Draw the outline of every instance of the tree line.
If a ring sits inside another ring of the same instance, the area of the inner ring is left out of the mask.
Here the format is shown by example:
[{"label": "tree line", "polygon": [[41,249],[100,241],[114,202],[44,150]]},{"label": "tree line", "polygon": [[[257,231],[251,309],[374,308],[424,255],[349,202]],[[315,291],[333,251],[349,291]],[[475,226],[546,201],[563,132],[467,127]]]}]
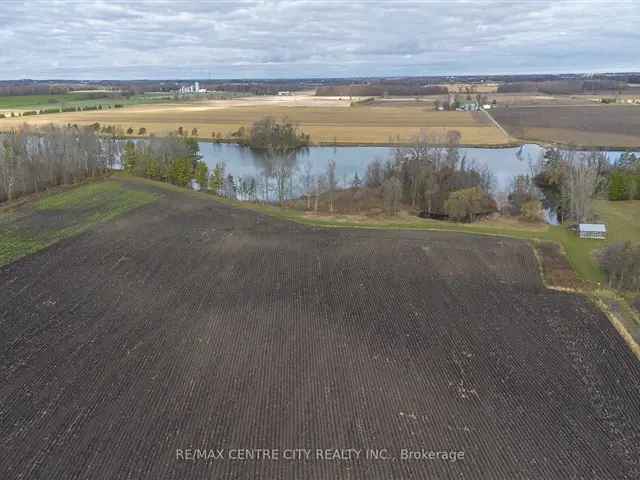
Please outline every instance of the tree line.
[{"label": "tree line", "polygon": [[102,175],[116,164],[120,156],[120,145],[116,139],[99,136],[92,127],[59,127],[51,125],[46,127],[34,128],[26,126],[8,133],[0,134],[0,201],[13,200],[22,195],[38,192],[48,187],[73,183],[91,177]]},{"label": "tree line", "polygon": [[547,149],[543,157],[533,166],[533,183],[542,191],[545,206],[552,208],[557,212],[559,222],[574,221],[580,223],[588,222],[594,220],[593,201],[596,196],[606,191],[610,166],[606,153],[597,151],[584,151],[580,152],[572,149]]},{"label": "tree line", "polygon": [[609,200],[615,201],[630,200],[640,200],[640,156],[630,152],[624,152],[616,161],[609,174],[608,196]]},{"label": "tree line", "polygon": [[640,243],[624,242],[620,242],[609,246],[602,251],[599,258],[601,266],[606,275],[609,286],[616,289],[635,291],[640,291]]},{"label": "tree line", "polygon": [[611,79],[593,79],[589,80],[579,79],[566,79],[564,80],[524,81],[507,82],[499,85],[497,91],[499,93],[512,93],[535,92],[550,94],[594,93],[600,91],[615,91],[628,89],[627,82]]},{"label": "tree line", "polygon": [[250,176],[234,178],[232,174],[226,174],[224,162],[218,162],[214,169],[210,172],[207,164],[203,161],[200,153],[198,141],[194,138],[189,138],[173,136],[163,138],[151,137],[142,141],[126,141],[122,157],[122,169],[129,174],[188,188],[192,187],[192,180],[196,181],[195,187],[204,192],[232,199],[237,199],[249,201],[258,201],[259,181]]},{"label": "tree line", "polygon": [[386,95],[401,96],[443,95],[448,93],[448,89],[446,86],[424,85],[409,85],[393,84],[371,83],[373,84],[355,85],[339,85],[321,86],[316,89],[316,96],[382,96]]},{"label": "tree line", "polygon": [[190,186],[192,178],[206,185],[208,181],[208,169],[206,163],[202,161],[199,152],[199,145],[196,139],[170,136],[163,138],[152,137],[147,140],[138,142],[127,141],[124,147],[124,153],[122,157],[122,167],[125,172],[133,175],[169,183],[183,187]]},{"label": "tree line", "polygon": [[422,216],[433,218],[449,218],[461,221],[473,221],[478,217],[495,211],[496,206],[491,194],[495,182],[488,169],[479,167],[462,155],[459,147],[460,135],[457,131],[449,131],[444,138],[431,137],[425,133],[414,138],[410,146],[396,149],[394,156],[385,162],[376,159],[368,165],[365,177],[365,185],[370,188],[382,187],[388,212],[394,214],[398,208],[398,204],[402,203],[420,211]]},{"label": "tree line", "polygon": [[640,199],[640,159],[634,153],[624,152],[612,165],[605,151],[578,151],[571,149],[558,149],[552,148],[546,150],[543,156],[532,164],[532,176],[522,175],[515,178],[509,197],[514,213],[519,213],[526,202],[541,201],[543,205],[556,211],[560,223],[571,221],[582,223],[594,220],[593,202],[594,198],[605,198],[613,201]]}]

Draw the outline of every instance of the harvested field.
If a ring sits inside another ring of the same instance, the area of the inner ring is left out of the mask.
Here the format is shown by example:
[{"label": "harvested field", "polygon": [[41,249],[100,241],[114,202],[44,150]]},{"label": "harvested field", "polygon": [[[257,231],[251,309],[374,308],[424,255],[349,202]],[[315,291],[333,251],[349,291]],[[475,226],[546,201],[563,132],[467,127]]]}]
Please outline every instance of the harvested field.
[{"label": "harvested field", "polygon": [[[162,195],[155,202],[0,269],[0,449],[0,478],[93,479],[310,478],[631,479],[640,477],[640,365],[603,314],[584,298],[543,288],[533,252],[524,242],[451,233],[315,229],[220,204],[203,195],[183,193],[141,182],[121,180],[124,187]],[[313,449],[309,460],[230,460],[231,449]],[[389,459],[329,460],[318,459],[316,449],[388,449]],[[402,449],[464,451],[464,460],[401,460]],[[180,460],[176,449],[222,449],[222,459]]]},{"label": "harvested field", "polygon": [[578,279],[576,273],[572,268],[566,256],[563,254],[559,245],[552,242],[540,242],[535,246],[544,276],[544,280],[548,286],[575,290],[585,287],[584,283]]},{"label": "harvested field", "polygon": [[336,99],[328,99],[318,106],[299,106],[295,103],[280,103],[263,101],[259,105],[245,100],[145,106],[104,111],[73,112],[32,117],[0,119],[0,130],[18,126],[26,122],[37,125],[52,123],[88,125],[98,122],[103,125],[119,125],[125,130],[130,127],[137,132],[140,127],[145,127],[150,134],[163,135],[176,132],[180,125],[188,132],[197,127],[199,138],[210,139],[214,131],[228,137],[241,126],[248,126],[264,116],[286,117],[310,134],[314,143],[367,144],[403,143],[423,131],[442,136],[448,130],[458,130],[462,136],[461,142],[468,145],[504,145],[510,143],[510,139],[481,114],[476,112],[436,112],[431,105],[388,107],[362,106],[351,108],[343,101],[336,104]]},{"label": "harvested field", "polygon": [[513,136],[523,140],[534,142],[549,142],[587,147],[640,148],[640,106],[601,105],[597,106],[565,106],[501,108],[491,111],[491,115]]}]

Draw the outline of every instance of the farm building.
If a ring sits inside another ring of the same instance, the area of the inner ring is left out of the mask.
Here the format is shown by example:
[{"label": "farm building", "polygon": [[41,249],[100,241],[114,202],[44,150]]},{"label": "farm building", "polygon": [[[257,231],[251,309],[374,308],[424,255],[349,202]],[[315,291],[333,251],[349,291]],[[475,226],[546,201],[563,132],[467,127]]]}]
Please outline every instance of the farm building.
[{"label": "farm building", "polygon": [[456,109],[459,111],[479,111],[480,107],[478,103],[476,102],[464,102]]},{"label": "farm building", "polygon": [[578,229],[578,233],[580,238],[589,239],[605,239],[607,231],[606,225],[602,224],[579,224]]}]

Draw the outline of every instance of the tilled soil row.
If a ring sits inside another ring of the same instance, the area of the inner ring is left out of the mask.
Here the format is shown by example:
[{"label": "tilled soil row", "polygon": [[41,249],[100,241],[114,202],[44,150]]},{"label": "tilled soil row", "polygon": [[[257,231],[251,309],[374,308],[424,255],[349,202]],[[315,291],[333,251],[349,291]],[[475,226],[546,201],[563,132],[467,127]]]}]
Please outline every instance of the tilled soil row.
[{"label": "tilled soil row", "polygon": [[[128,215],[0,269],[0,478],[93,479],[308,478],[486,478],[495,479],[640,478],[640,367],[605,316],[584,298],[543,288],[534,256],[525,242],[442,233],[312,229],[178,193],[162,191],[163,198]],[[309,459],[237,460],[229,458],[233,449],[310,449]],[[402,449],[464,452],[463,460],[402,459]],[[361,449],[360,458],[317,458],[319,449]],[[183,459],[179,452],[190,448],[223,452],[221,458]],[[367,449],[386,450],[385,459],[365,458]]]}]

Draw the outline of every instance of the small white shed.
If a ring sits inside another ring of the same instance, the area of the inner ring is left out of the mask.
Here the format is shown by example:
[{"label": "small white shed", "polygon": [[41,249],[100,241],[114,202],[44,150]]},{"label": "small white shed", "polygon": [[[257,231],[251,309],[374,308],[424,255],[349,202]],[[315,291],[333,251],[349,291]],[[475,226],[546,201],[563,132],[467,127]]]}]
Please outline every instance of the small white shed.
[{"label": "small white shed", "polygon": [[589,239],[605,239],[607,231],[605,224],[579,224],[578,229],[578,233],[580,238]]}]

